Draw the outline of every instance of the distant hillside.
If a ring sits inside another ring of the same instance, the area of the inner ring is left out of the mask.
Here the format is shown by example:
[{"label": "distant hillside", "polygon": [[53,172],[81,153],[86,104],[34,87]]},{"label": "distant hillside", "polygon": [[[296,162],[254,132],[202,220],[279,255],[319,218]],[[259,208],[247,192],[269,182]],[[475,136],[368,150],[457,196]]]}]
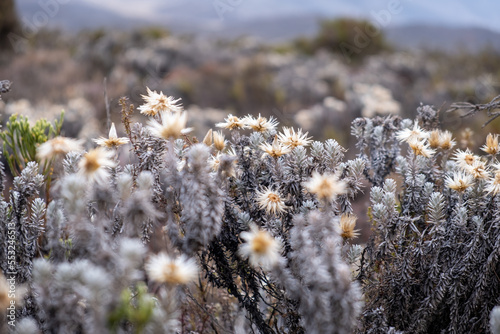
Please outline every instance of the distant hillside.
[{"label": "distant hillside", "polygon": [[[193,9],[188,16],[172,15],[184,11],[187,4],[180,3],[175,8],[167,4],[159,8],[159,12],[165,13],[165,18],[161,20],[151,20],[133,19],[85,2],[70,1],[66,4],[60,5],[59,11],[49,21],[49,26],[58,26],[70,31],[77,31],[83,29],[103,27],[126,29],[147,25],[164,25],[175,33],[192,33],[212,37],[233,38],[245,35],[254,36],[264,41],[271,42],[284,41],[303,36],[312,36],[318,31],[318,22],[322,16],[309,13],[301,15],[289,16],[278,16],[274,18],[246,20],[237,20],[229,14],[222,20],[218,19],[214,9],[208,4]],[[423,25],[404,25],[406,26],[389,27],[385,30],[388,41],[397,48],[404,49],[411,49],[422,48],[448,51],[460,49],[471,50],[480,50],[488,46],[500,51],[500,33],[481,28],[463,27],[450,27]],[[29,20],[38,12],[43,10],[39,3],[31,0],[17,0],[18,8],[20,15]],[[198,20],[192,19],[199,16]]]},{"label": "distant hillside", "polygon": [[500,34],[486,29],[470,27],[471,28],[434,26],[422,25],[409,25],[391,28],[386,30],[386,36],[390,43],[400,48],[413,49],[422,48],[449,51],[459,49],[471,51],[480,50],[486,47],[491,47],[500,52]]}]

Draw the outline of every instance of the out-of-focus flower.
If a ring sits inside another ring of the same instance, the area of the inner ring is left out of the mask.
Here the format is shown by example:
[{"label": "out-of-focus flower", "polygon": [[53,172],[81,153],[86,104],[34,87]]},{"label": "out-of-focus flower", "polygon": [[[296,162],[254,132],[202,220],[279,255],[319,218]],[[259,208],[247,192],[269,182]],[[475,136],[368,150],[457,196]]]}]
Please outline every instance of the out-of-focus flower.
[{"label": "out-of-focus flower", "polygon": [[244,121],[244,120],[241,119],[231,114],[230,114],[224,119],[225,121],[226,122],[221,122],[216,124],[216,127],[225,128],[230,130],[239,129],[244,129],[247,127]]},{"label": "out-of-focus flower", "polygon": [[151,257],[150,258],[145,265],[145,269],[149,278],[156,282],[177,285],[186,284],[196,279],[198,275],[198,267],[195,260],[191,258],[189,260],[184,254],[174,259],[165,253],[162,252]]},{"label": "out-of-focus flower", "polygon": [[429,138],[429,133],[419,127],[417,122],[415,122],[413,129],[409,129],[409,128],[401,130],[396,133],[396,138],[401,141],[403,142],[403,141],[408,143],[415,140],[420,140]]},{"label": "out-of-focus flower", "polygon": [[428,142],[430,147],[434,149],[440,147],[440,131],[436,129],[436,130],[431,131],[429,134]]},{"label": "out-of-focus flower", "polygon": [[49,140],[42,144],[37,148],[37,158],[43,161],[49,160],[55,157],[60,155],[64,155],[72,151],[79,151],[83,150],[81,140],[79,140],[59,136]]},{"label": "out-of-focus flower", "polygon": [[268,118],[263,117],[259,114],[259,118],[254,118],[254,117],[250,115],[246,116],[243,120],[247,127],[248,127],[258,132],[264,132],[274,130],[278,124],[277,120],[272,117],[268,120],[266,119]]},{"label": "out-of-focus flower", "polygon": [[203,143],[208,146],[210,146],[213,144],[216,149],[220,152],[220,151],[225,150],[224,149],[226,145],[226,141],[224,135],[219,131],[213,131],[211,128],[207,133],[203,140]]},{"label": "out-of-focus flower", "polygon": [[151,91],[147,86],[148,95],[141,95],[146,102],[138,108],[142,114],[149,116],[155,116],[161,113],[168,112],[180,112],[183,110],[182,106],[177,104],[181,99],[175,99],[172,97],[166,97],[161,91],[159,94],[155,91]]},{"label": "out-of-focus flower", "polygon": [[466,189],[473,185],[473,179],[471,175],[465,174],[461,172],[455,172],[452,177],[448,176],[445,179],[445,183],[447,187],[460,193],[464,192]]},{"label": "out-of-focus flower", "polygon": [[13,301],[16,307],[23,306],[24,298],[28,290],[23,286],[15,286],[15,294],[9,285],[13,283],[8,280],[0,271],[0,307],[2,311],[6,310],[10,306]]},{"label": "out-of-focus flower", "polygon": [[245,232],[241,232],[240,236],[245,242],[239,246],[239,255],[243,258],[248,259],[251,265],[255,267],[261,266],[263,269],[267,270],[273,267],[279,260],[281,248],[281,242],[275,238],[267,231],[259,229],[255,224],[250,224],[250,231]]},{"label": "out-of-focus flower", "polygon": [[95,181],[99,183],[103,183],[109,176],[109,172],[108,168],[116,167],[116,163],[113,159],[115,152],[113,151],[107,150],[101,147],[96,148],[83,155],[82,159],[79,162],[79,173],[87,178],[92,181],[96,180]]},{"label": "out-of-focus flower", "polygon": [[5,310],[10,304],[11,299],[9,296],[9,284],[1,272],[0,275],[0,306],[2,310]]},{"label": "out-of-focus flower", "polygon": [[202,142],[207,146],[211,146],[212,145],[213,137],[213,130],[211,129],[209,129]]},{"label": "out-of-focus flower", "polygon": [[357,216],[353,214],[350,214],[346,213],[341,215],[340,220],[341,237],[345,239],[353,239],[359,236],[359,229],[355,231],[356,220],[357,222]]},{"label": "out-of-focus flower", "polygon": [[221,153],[217,153],[216,155],[212,155],[208,160],[208,162],[211,168],[215,171],[217,171],[219,167],[220,163],[220,159],[222,155]]},{"label": "out-of-focus flower", "polygon": [[473,147],[475,143],[473,137],[474,132],[469,128],[465,128],[461,133],[461,137],[460,144],[462,148]]},{"label": "out-of-focus flower", "polygon": [[113,122],[110,128],[110,129],[108,138],[101,137],[97,139],[94,139],[94,142],[98,144],[100,146],[108,148],[115,148],[122,145],[129,143],[129,139],[125,137],[118,137],[114,123]]},{"label": "out-of-focus flower", "polygon": [[280,213],[285,211],[286,206],[278,193],[267,188],[262,191],[257,191],[257,202],[261,209],[266,211],[267,213],[276,214]]},{"label": "out-of-focus flower", "polygon": [[291,148],[280,143],[277,136],[275,136],[275,137],[272,144],[266,143],[261,144],[259,147],[261,149],[266,153],[272,157],[277,158],[283,155],[287,154],[291,152]]},{"label": "out-of-focus flower", "polygon": [[492,135],[492,133],[488,134],[486,140],[486,144],[481,147],[481,151],[482,150],[488,154],[492,155],[496,155],[500,150],[500,148],[498,140],[498,134]]},{"label": "out-of-focus flower", "polygon": [[338,179],[337,175],[329,174],[324,174],[322,175],[314,171],[310,180],[304,183],[304,185],[309,192],[316,194],[319,199],[326,200],[333,200],[339,195],[346,193],[347,189],[346,184],[344,181]]},{"label": "out-of-focus flower", "polygon": [[428,158],[432,157],[435,153],[435,150],[431,149],[427,143],[423,140],[410,140],[408,143],[410,147],[416,155],[420,155],[425,157]]},{"label": "out-of-focus flower", "polygon": [[184,112],[175,113],[167,112],[161,114],[161,123],[153,119],[148,122],[148,128],[153,136],[167,140],[176,139],[182,136],[181,135],[189,133],[193,128],[186,128],[187,118],[187,114]]},{"label": "out-of-focus flower", "polygon": [[308,146],[312,141],[311,137],[307,137],[308,133],[302,133],[302,129],[298,129],[297,133],[293,128],[283,127],[283,133],[279,133],[279,139],[282,145],[287,146],[294,148],[298,146]]}]

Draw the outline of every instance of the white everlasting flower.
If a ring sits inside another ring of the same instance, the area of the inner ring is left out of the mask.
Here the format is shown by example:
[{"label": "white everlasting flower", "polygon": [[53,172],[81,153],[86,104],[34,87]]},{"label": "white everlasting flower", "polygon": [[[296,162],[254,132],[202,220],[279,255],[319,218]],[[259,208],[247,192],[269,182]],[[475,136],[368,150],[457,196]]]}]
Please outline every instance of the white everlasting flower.
[{"label": "white everlasting flower", "polygon": [[72,151],[79,151],[83,150],[82,145],[82,141],[70,138],[59,136],[49,140],[42,144],[37,148],[37,158],[43,161],[49,160],[57,156],[64,155]]},{"label": "white everlasting flower", "polygon": [[445,150],[449,150],[453,148],[456,144],[455,140],[452,139],[452,134],[450,131],[446,130],[447,131],[440,132],[439,135],[439,144],[441,149]]},{"label": "white everlasting flower", "polygon": [[262,150],[267,154],[274,158],[277,158],[283,155],[290,153],[292,149],[288,146],[286,146],[280,143],[277,136],[275,136],[275,137],[272,144],[266,143],[261,144],[259,147]]},{"label": "white everlasting flower", "polygon": [[480,160],[477,160],[472,163],[472,165],[467,165],[465,169],[465,171],[466,171],[476,179],[484,179],[488,177],[489,175],[485,162],[484,162]]},{"label": "white everlasting flower", "polygon": [[312,141],[311,137],[307,137],[308,133],[302,133],[302,129],[298,129],[297,133],[293,128],[283,127],[283,133],[279,133],[279,140],[283,146],[288,146],[294,148],[298,146],[308,146]]},{"label": "white everlasting flower", "polygon": [[281,249],[281,242],[273,237],[269,232],[260,229],[254,224],[250,224],[250,231],[246,232],[241,232],[240,236],[245,242],[239,246],[239,254],[243,259],[248,259],[251,265],[255,267],[261,266],[264,270],[269,270],[279,261]]},{"label": "white everlasting flower", "polygon": [[473,165],[478,159],[479,161],[479,157],[475,155],[468,149],[466,149],[466,151],[459,150],[458,149],[453,158],[462,169],[466,169],[467,167]]},{"label": "white everlasting flower", "polygon": [[107,150],[101,147],[96,148],[83,155],[82,159],[79,162],[79,173],[84,176],[91,181],[95,181],[99,183],[102,183],[106,181],[109,175],[109,171],[108,169],[116,166],[116,162],[113,160],[115,152]]},{"label": "white everlasting flower", "polygon": [[263,117],[259,114],[259,118],[254,118],[253,116],[249,115],[243,118],[243,121],[247,127],[252,129],[255,131],[260,132],[264,132],[274,130],[278,124],[277,120],[272,117],[270,117],[269,121],[267,118]]},{"label": "white everlasting flower", "polygon": [[162,252],[160,253],[149,258],[149,259],[145,265],[145,269],[149,278],[159,283],[165,283],[173,285],[179,285],[188,283],[195,280],[198,276],[198,267],[195,260],[192,258],[188,259],[185,255],[175,258],[170,257],[167,253]]},{"label": "white everlasting flower", "polygon": [[359,236],[359,229],[355,230],[356,223],[357,219],[357,215],[345,213],[341,215],[340,220],[341,237],[345,239],[353,239]]},{"label": "white everlasting flower", "polygon": [[404,142],[402,141],[409,143],[410,141],[427,139],[431,135],[426,131],[424,130],[419,127],[417,122],[415,122],[414,125],[413,129],[405,129],[401,130],[396,133],[396,138],[401,141]]},{"label": "white everlasting flower", "polygon": [[423,140],[409,140],[408,143],[410,147],[416,155],[420,155],[425,157],[428,158],[432,157],[435,153],[435,150],[434,150],[430,148],[428,143],[427,143]]},{"label": "white everlasting flower", "polygon": [[489,135],[488,133],[486,140],[486,144],[481,147],[481,150],[491,155],[496,155],[500,150],[500,148],[498,138],[498,134],[494,134],[494,135],[490,133]]},{"label": "white everlasting flower", "polygon": [[213,143],[215,148],[219,151],[223,151],[226,146],[227,142],[225,139],[225,138],[221,131],[216,131],[214,132],[213,133]]},{"label": "white everlasting flower", "polygon": [[324,174],[322,175],[316,172],[315,171],[309,181],[305,182],[304,185],[309,192],[316,194],[319,199],[328,200],[333,200],[339,195],[347,193],[347,186],[345,182],[341,180],[339,180],[337,176],[332,174]]},{"label": "white everlasting flower", "polygon": [[187,118],[187,114],[184,112],[175,113],[167,112],[161,114],[161,123],[153,119],[148,122],[148,128],[153,136],[167,140],[176,139],[182,136],[181,135],[189,133],[193,128],[186,128]]},{"label": "white everlasting flower", "polygon": [[447,187],[460,193],[464,192],[465,190],[471,186],[472,186],[474,181],[472,176],[468,174],[466,174],[462,172],[457,172],[453,174],[453,177],[447,176],[445,179],[445,183]]},{"label": "white everlasting flower", "polygon": [[485,191],[493,195],[497,195],[500,191],[500,169],[497,169],[494,174],[493,178],[492,178],[487,181],[487,185],[485,189]]},{"label": "white everlasting flower", "polygon": [[147,89],[148,95],[141,95],[146,102],[138,108],[142,114],[149,116],[155,116],[161,113],[168,112],[180,112],[183,110],[182,106],[177,104],[181,99],[175,99],[172,97],[166,97],[161,91],[159,94],[155,91],[151,91],[148,87]]},{"label": "white everlasting flower", "polygon": [[226,121],[224,122],[218,123],[217,122],[216,127],[225,128],[230,130],[239,129],[244,129],[248,127],[245,123],[245,121],[231,114],[229,114],[224,120]]},{"label": "white everlasting flower", "polygon": [[260,208],[268,213],[277,214],[285,211],[286,206],[278,193],[266,188],[262,191],[257,191],[257,202]]},{"label": "white everlasting flower", "polygon": [[97,139],[94,139],[94,142],[98,144],[100,146],[108,148],[115,148],[122,145],[129,143],[129,139],[125,137],[118,137],[114,123],[112,123],[109,133],[108,138],[101,137]]}]

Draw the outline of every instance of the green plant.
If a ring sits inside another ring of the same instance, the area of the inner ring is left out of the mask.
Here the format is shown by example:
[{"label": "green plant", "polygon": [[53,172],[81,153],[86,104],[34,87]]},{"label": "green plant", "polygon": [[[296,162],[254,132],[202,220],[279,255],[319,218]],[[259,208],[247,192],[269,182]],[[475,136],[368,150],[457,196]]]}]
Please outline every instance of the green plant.
[{"label": "green plant", "polygon": [[[6,129],[0,132],[0,137],[3,141],[3,152],[6,158],[10,170],[13,176],[19,176],[21,172],[29,161],[41,162],[36,157],[37,147],[48,140],[57,136],[60,134],[64,116],[64,110],[58,120],[54,120],[54,124],[50,123],[45,119],[39,119],[32,127],[27,117],[17,114],[10,117],[6,125]],[[42,173],[46,178],[49,173],[51,165],[51,161],[45,161],[42,166]]]}]

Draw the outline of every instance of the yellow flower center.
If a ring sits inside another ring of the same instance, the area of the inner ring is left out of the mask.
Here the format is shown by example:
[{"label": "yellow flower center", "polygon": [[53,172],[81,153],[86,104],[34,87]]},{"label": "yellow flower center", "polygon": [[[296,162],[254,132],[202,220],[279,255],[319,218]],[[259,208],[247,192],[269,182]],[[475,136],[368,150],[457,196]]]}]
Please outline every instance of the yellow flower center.
[{"label": "yellow flower center", "polygon": [[277,194],[271,193],[268,196],[268,200],[271,202],[276,203],[280,202],[280,198]]},{"label": "yellow flower center", "polygon": [[468,165],[472,165],[474,161],[475,160],[473,155],[467,154],[465,157],[464,161],[465,159],[465,161]]},{"label": "yellow flower center", "polygon": [[86,171],[90,173],[94,172],[101,167],[101,166],[98,161],[98,159],[95,153],[96,152],[90,152],[85,155],[84,165],[83,166],[85,170]]},{"label": "yellow flower center", "polygon": [[272,244],[273,241],[268,234],[264,231],[259,231],[255,237],[251,245],[252,250],[253,252],[258,254],[262,254],[266,253],[269,248]]}]

